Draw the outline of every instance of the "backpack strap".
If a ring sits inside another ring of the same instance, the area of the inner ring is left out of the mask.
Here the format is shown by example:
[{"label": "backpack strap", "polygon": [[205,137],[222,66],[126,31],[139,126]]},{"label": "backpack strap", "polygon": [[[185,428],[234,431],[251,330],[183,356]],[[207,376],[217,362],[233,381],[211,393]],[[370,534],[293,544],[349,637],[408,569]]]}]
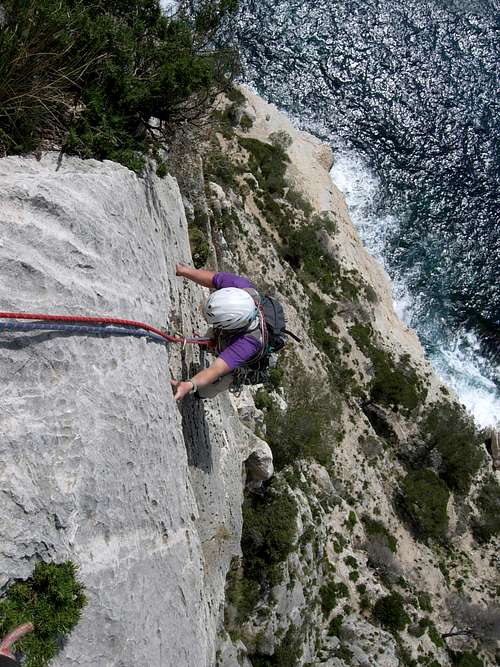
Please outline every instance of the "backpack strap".
[{"label": "backpack strap", "polygon": [[302,339],[287,329],[286,328],[282,328],[281,331],[282,332],[293,338],[296,342],[302,342]]}]

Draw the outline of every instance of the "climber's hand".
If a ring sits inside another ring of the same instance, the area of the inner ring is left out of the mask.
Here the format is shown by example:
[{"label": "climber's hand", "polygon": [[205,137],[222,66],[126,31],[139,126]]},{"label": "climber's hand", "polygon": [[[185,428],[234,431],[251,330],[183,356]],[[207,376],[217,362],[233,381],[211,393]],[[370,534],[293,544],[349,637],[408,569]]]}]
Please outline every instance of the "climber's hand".
[{"label": "climber's hand", "polygon": [[171,384],[174,389],[175,393],[174,397],[176,401],[179,401],[192,391],[193,387],[193,383],[190,381],[181,381],[171,380]]},{"label": "climber's hand", "polygon": [[184,271],[187,267],[180,263],[177,263],[176,266],[176,276],[185,276]]}]

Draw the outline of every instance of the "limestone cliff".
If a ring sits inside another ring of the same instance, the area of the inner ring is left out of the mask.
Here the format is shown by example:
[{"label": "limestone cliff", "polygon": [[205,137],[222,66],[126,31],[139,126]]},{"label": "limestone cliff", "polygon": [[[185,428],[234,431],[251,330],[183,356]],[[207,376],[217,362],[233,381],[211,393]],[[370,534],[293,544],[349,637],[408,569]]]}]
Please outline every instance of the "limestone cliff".
[{"label": "limestone cliff", "polygon": [[[210,361],[194,347],[183,349],[138,339],[39,334],[0,334],[0,366],[5,385],[0,400],[0,460],[2,515],[0,530],[0,594],[16,579],[28,577],[36,561],[75,560],[90,598],[83,617],[54,664],[107,667],[194,667],[309,666],[453,664],[441,635],[461,619],[450,611],[449,595],[460,590],[481,610],[493,606],[498,584],[498,537],[480,543],[471,536],[472,519],[480,515],[481,493],[489,473],[489,460],[477,464],[470,491],[447,494],[446,525],[439,539],[421,539],[398,506],[405,481],[420,459],[435,478],[445,476],[449,453],[433,445],[423,427],[434,406],[455,399],[434,374],[414,333],[398,320],[392,308],[390,284],[381,267],[366,253],[350,221],[343,197],[330,181],[331,151],[315,138],[295,129],[285,116],[246,89],[232,101],[221,102],[210,129],[177,138],[166,155],[170,175],[160,180],[151,169],[141,177],[114,163],[44,155],[40,161],[28,157],[0,159],[0,310],[109,315],[144,321],[188,333],[203,327],[198,314],[204,291],[175,277],[175,261],[209,265],[246,274],[285,303],[289,328],[300,335],[303,343],[289,345],[271,382],[204,402],[187,396],[180,408],[174,402],[168,381]],[[269,457],[272,446],[277,473],[260,496],[243,491],[253,451]],[[481,650],[482,665],[495,664],[495,640],[483,650],[470,636],[450,640],[458,656]],[[392,628],[377,605],[381,598],[398,593],[404,618]]]},{"label": "limestone cliff", "polygon": [[[63,335],[55,333],[1,335],[0,364],[4,386],[0,412],[1,535],[0,540],[0,586],[3,591],[13,579],[29,577],[37,559],[50,561],[75,560],[90,598],[84,617],[55,664],[108,667],[115,665],[213,665],[216,632],[224,599],[225,576],[231,556],[238,552],[241,529],[242,463],[259,440],[240,426],[225,397],[205,406],[186,401],[182,416],[172,397],[169,380],[180,373],[186,355],[143,339]],[[191,261],[186,221],[178,186],[172,177],[161,180],[150,174],[142,179],[115,163],[66,159],[59,163],[57,154],[46,154],[40,162],[32,158],[6,158],[0,161],[1,204],[0,301],[2,310],[117,316],[193,330],[202,293],[175,277],[175,261]]]}]

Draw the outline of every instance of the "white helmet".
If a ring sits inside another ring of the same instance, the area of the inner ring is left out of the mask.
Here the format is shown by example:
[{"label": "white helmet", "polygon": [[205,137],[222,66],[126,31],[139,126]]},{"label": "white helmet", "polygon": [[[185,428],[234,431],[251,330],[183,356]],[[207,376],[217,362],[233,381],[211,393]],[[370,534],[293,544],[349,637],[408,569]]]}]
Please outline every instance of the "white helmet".
[{"label": "white helmet", "polygon": [[258,309],[252,296],[242,288],[229,287],[217,290],[210,295],[204,307],[203,312],[205,319],[212,327],[226,330],[253,329],[258,325]]}]

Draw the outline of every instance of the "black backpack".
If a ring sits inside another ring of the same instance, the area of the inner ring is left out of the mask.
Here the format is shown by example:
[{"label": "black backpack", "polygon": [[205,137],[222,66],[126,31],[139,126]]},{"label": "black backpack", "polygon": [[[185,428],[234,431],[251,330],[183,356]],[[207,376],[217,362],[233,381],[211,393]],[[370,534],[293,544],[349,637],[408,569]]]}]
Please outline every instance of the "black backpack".
[{"label": "black backpack", "polygon": [[285,316],[282,304],[276,299],[266,294],[261,296],[260,303],[263,313],[268,335],[268,341],[266,349],[265,348],[256,360],[245,365],[239,373],[239,377],[235,385],[264,383],[268,380],[269,374],[269,369],[270,355],[281,350],[286,344],[289,336],[300,343],[300,339],[285,328],[286,323]]},{"label": "black backpack", "polygon": [[281,350],[286,344],[288,339],[287,334],[285,316],[282,304],[277,300],[267,295],[261,296],[261,305],[268,333],[268,348],[264,354],[269,354]]}]

